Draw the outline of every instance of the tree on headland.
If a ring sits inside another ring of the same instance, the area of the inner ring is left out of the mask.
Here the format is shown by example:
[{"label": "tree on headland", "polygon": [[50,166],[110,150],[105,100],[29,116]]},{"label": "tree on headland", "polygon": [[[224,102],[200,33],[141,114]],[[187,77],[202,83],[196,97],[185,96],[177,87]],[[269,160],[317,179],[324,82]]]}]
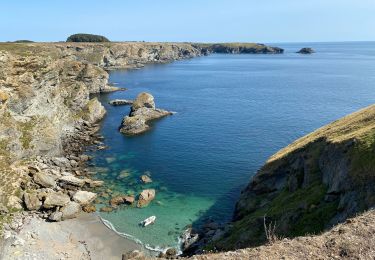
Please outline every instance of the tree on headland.
[{"label": "tree on headland", "polygon": [[88,34],[84,34],[80,33],[81,34],[74,34],[70,36],[67,38],[67,42],[110,42],[106,37],[99,35]]}]

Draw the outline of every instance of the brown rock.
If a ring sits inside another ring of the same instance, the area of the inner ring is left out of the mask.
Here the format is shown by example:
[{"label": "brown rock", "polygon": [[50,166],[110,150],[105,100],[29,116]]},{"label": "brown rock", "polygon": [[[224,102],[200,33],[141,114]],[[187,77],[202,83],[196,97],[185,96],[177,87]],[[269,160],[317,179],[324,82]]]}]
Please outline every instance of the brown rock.
[{"label": "brown rock", "polygon": [[84,212],[89,213],[97,212],[96,211],[96,206],[91,204],[89,205],[82,206],[84,207],[82,208]]},{"label": "brown rock", "polygon": [[144,190],[140,193],[137,205],[137,207],[144,207],[148,205],[155,197],[156,191],[153,189],[148,189]]}]

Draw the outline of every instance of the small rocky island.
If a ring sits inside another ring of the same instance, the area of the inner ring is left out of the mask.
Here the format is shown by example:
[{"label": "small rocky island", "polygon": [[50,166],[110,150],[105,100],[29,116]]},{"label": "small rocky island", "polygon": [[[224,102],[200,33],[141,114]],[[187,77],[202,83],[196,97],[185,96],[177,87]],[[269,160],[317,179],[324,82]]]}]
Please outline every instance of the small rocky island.
[{"label": "small rocky island", "polygon": [[316,52],[311,48],[308,48],[306,47],[301,49],[296,53],[303,54],[312,54]]},{"label": "small rocky island", "polygon": [[135,135],[140,134],[148,130],[150,127],[147,123],[150,121],[158,119],[172,114],[174,113],[164,110],[155,108],[154,97],[148,93],[144,92],[139,94],[133,104],[131,108],[130,114],[123,119],[120,129],[120,131],[126,135]]}]

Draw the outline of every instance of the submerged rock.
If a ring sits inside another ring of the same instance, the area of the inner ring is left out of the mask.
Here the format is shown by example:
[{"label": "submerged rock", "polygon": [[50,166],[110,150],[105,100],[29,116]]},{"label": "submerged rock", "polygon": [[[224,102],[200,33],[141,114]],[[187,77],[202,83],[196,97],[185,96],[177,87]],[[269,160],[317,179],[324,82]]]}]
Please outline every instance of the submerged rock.
[{"label": "submerged rock", "polygon": [[311,54],[316,52],[311,48],[302,48],[302,49],[297,52],[297,53],[304,54]]},{"label": "submerged rock", "polygon": [[145,92],[140,94],[133,103],[129,116],[124,117],[119,131],[127,135],[136,135],[146,131],[151,127],[147,123],[152,120],[158,119],[172,114],[172,112],[160,109],[156,109],[155,106],[154,97],[150,94]]},{"label": "submerged rock", "polygon": [[147,175],[142,175],[141,177],[141,181],[146,184],[148,183],[152,183],[152,179]]},{"label": "submerged rock", "polygon": [[128,196],[124,195],[126,196],[119,196],[113,197],[110,201],[110,205],[113,207],[115,207],[121,204],[132,204],[136,201],[135,200],[134,196]]},{"label": "submerged rock", "polygon": [[108,213],[113,211],[113,208],[111,207],[103,207],[99,210],[102,212],[107,212]]},{"label": "submerged rock", "polygon": [[137,207],[144,207],[148,205],[155,197],[156,191],[153,189],[148,189],[144,190],[140,193],[137,205]]}]

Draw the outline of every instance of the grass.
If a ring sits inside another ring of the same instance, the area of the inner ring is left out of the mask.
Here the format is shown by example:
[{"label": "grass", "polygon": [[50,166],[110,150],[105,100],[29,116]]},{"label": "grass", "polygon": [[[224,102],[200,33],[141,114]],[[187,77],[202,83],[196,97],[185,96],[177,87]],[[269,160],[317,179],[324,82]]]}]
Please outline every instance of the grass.
[{"label": "grass", "polygon": [[312,133],[297,140],[285,148],[282,149],[274,155],[270,157],[267,163],[275,161],[285,157],[289,154],[299,149],[303,149],[305,147],[310,143],[315,142],[320,139],[326,142],[339,143],[351,139],[355,138],[359,140],[367,138],[369,133],[375,132],[375,105],[372,105],[357,112],[353,113],[338,120],[317,130]]},{"label": "grass", "polygon": [[34,116],[32,119],[27,122],[19,123],[19,128],[21,132],[20,142],[21,142],[23,148],[26,149],[32,148],[31,143],[31,142],[33,139],[33,134],[32,132],[37,123],[37,120]]}]

